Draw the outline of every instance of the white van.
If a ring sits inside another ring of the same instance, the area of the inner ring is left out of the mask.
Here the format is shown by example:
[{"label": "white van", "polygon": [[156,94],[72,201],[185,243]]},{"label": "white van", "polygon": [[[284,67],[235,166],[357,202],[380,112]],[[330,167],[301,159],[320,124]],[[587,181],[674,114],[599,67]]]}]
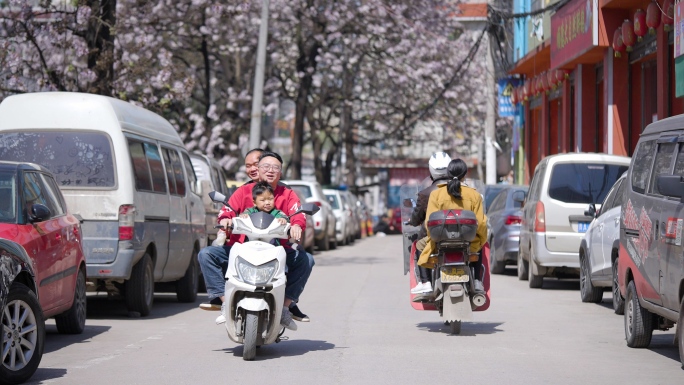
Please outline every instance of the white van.
[{"label": "white van", "polygon": [[227,196],[229,196],[224,169],[216,160],[200,153],[191,153],[190,158],[196,175],[204,193],[202,196],[206,217],[206,223],[207,243],[210,244],[216,239],[217,231],[214,227],[217,223],[217,216],[223,205],[212,201],[207,193],[213,191],[217,191]]},{"label": "white van", "polygon": [[148,315],[152,306],[155,282],[167,282],[175,285],[178,301],[194,303],[197,293],[199,268],[196,254],[206,245],[205,214],[190,158],[174,128],[163,118],[149,111],[120,100],[92,94],[52,92],[25,94],[7,97],[0,105],[0,159],[41,164],[53,173],[65,197],[70,212],[80,217],[83,249],[86,259],[89,290],[123,294],[129,311]]}]

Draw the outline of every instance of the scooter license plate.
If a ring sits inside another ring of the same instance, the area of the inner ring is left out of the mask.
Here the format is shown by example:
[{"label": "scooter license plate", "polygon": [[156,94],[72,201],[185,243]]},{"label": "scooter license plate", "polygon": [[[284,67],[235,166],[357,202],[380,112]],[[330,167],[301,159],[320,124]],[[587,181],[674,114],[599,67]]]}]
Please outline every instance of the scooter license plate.
[{"label": "scooter license plate", "polygon": [[440,271],[441,281],[443,283],[447,283],[468,282],[470,278],[463,267],[442,267]]}]

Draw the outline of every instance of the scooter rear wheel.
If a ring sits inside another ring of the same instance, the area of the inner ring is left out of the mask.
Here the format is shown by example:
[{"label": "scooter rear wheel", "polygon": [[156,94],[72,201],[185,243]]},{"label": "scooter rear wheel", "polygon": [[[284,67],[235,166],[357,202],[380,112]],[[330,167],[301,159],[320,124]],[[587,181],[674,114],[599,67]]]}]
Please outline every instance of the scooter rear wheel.
[{"label": "scooter rear wheel", "polygon": [[451,334],[455,334],[456,335],[460,334],[461,330],[461,326],[462,322],[460,321],[451,321],[450,323],[449,321],[450,330]]},{"label": "scooter rear wheel", "polygon": [[243,344],[243,359],[249,361],[254,360],[256,354],[256,350],[258,325],[258,313],[249,311],[246,314],[245,326]]}]

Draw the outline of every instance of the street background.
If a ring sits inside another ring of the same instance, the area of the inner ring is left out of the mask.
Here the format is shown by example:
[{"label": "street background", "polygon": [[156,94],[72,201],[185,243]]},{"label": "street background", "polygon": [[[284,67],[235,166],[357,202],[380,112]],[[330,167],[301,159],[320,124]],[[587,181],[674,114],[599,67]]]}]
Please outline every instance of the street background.
[{"label": "street background", "polygon": [[323,384],[426,384],[431,383],[582,384],[682,384],[682,370],[674,340],[674,331],[656,332],[648,349],[631,349],[625,346],[623,319],[612,312],[610,292],[606,292],[601,305],[580,303],[578,280],[547,279],[542,290],[531,290],[515,276],[511,267],[504,276],[492,275],[492,304],[488,311],[475,313],[473,322],[463,322],[461,335],[450,335],[436,312],[418,312],[410,307],[408,276],[402,275],[401,235],[365,238],[352,246],[315,254],[316,265],[300,303],[301,309],[311,317],[311,323],[298,323],[298,331],[285,333],[289,340],[259,348],[255,362],[242,361],[242,347],[228,340],[224,327],[213,324],[218,313],[198,310],[197,305],[207,297],[200,295],[196,304],[178,304],[174,295],[157,294],[152,314],[145,318],[128,318],[123,301],[90,297],[86,332],[76,336],[58,335],[53,320],[48,321],[46,350],[39,369],[28,383],[33,384]]}]

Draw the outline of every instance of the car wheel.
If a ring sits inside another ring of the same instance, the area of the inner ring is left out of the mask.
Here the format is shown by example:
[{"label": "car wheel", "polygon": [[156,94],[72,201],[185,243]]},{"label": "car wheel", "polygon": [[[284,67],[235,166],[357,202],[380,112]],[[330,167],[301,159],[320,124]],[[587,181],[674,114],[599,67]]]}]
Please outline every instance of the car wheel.
[{"label": "car wheel", "polygon": [[334,236],[330,244],[330,249],[336,249],[338,244],[336,239]]},{"label": "car wheel", "polygon": [[325,234],[324,234],[323,238],[317,242],[318,244],[318,249],[321,251],[328,251],[329,249],[329,238],[327,233]]},{"label": "car wheel", "polygon": [[613,307],[615,314],[622,315],[624,314],[624,299],[621,294],[619,289],[618,276],[618,260],[616,257],[612,265],[612,283],[613,303]]},{"label": "car wheel", "polygon": [[5,307],[0,314],[3,335],[0,336],[2,357],[2,362],[0,366],[0,383],[16,384],[25,382],[34,374],[38,367],[44,351],[45,327],[43,314],[37,298],[34,292],[22,283],[14,282],[10,288]]},{"label": "car wheel", "polygon": [[190,263],[185,273],[184,277],[177,281],[176,288],[177,298],[179,302],[188,303],[194,302],[197,298],[199,269],[198,265],[197,256],[198,252],[194,248]]},{"label": "car wheel", "polygon": [[125,299],[128,310],[132,312],[138,312],[142,316],[148,316],[152,308],[154,293],[154,275],[152,261],[148,253],[145,253],[142,259],[133,267],[130,279],[125,282]]},{"label": "car wheel", "polygon": [[492,241],[493,237],[488,240],[490,248],[490,272],[493,274],[503,274],[505,270],[505,261],[498,261],[494,245]]},{"label": "car wheel", "polygon": [[73,303],[71,308],[65,312],[55,317],[55,321],[58,332],[64,334],[81,334],[85,328],[87,309],[86,286],[86,278],[84,270],[79,270],[77,277]]},{"label": "car wheel", "polygon": [[598,303],[602,302],[603,292],[602,288],[598,288],[594,287],[591,281],[591,276],[589,262],[588,258],[585,256],[584,252],[580,252],[580,290],[581,298],[582,302],[588,303]]},{"label": "car wheel", "polygon": [[653,315],[647,310],[641,307],[638,297],[634,281],[630,281],[627,288],[627,296],[625,302],[625,309],[624,316],[626,341],[628,346],[634,348],[644,348],[648,346],[651,340],[653,331]]},{"label": "car wheel", "polygon": [[523,250],[519,249],[517,261],[517,271],[518,279],[522,281],[527,280],[528,278],[528,273],[527,271],[529,267],[528,262],[523,259],[522,255],[522,251]]},{"label": "car wheel", "polygon": [[543,276],[535,275],[533,272],[533,266],[536,266],[536,263],[534,261],[534,253],[532,248],[530,248],[530,252],[528,265],[527,269],[528,273],[528,284],[530,288],[542,288],[543,284]]}]

